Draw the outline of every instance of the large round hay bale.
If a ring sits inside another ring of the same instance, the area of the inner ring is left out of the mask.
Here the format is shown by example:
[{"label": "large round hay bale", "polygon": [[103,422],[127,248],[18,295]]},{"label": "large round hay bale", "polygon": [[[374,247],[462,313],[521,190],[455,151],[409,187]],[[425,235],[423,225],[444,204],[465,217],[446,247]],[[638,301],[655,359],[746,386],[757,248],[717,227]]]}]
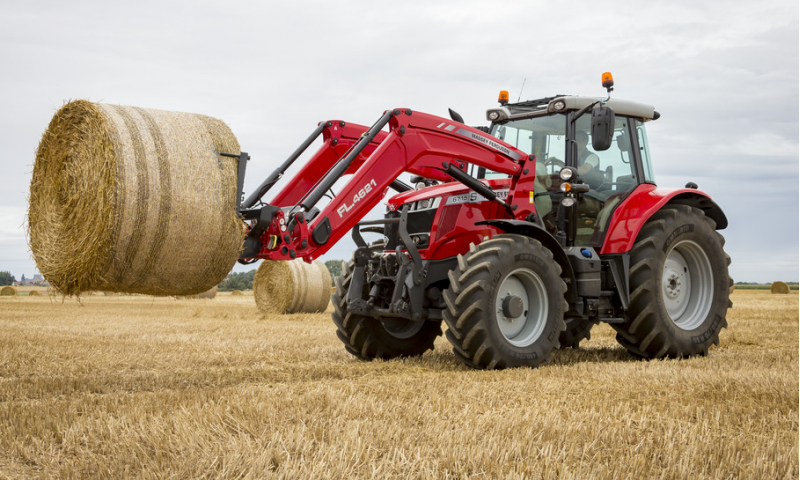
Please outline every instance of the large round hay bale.
[{"label": "large round hay bale", "polygon": [[42,296],[42,294],[40,291],[36,290],[31,290],[28,294],[28,296]]},{"label": "large round hay bale", "polygon": [[31,181],[28,223],[30,247],[39,270],[56,291],[68,295],[94,290],[161,295],[184,295],[204,292],[224,279],[238,257],[243,237],[242,224],[235,214],[236,181],[238,159],[219,155],[223,152],[236,154],[240,152],[236,138],[222,121],[200,115],[94,103],[81,100],[66,104],[55,114],[38,147]]},{"label": "large round hay bale", "polygon": [[210,289],[197,295],[196,294],[196,298],[201,299],[212,299],[216,297],[218,290],[218,286],[215,286]]},{"label": "large round hay bale", "polygon": [[331,277],[329,271],[321,261],[317,260],[310,264],[298,259],[290,261],[272,261],[266,260],[261,263],[254,277],[253,288],[256,303],[260,311],[266,313],[278,313],[323,312],[329,305]]},{"label": "large round hay bale", "polygon": [[790,289],[788,285],[781,281],[775,281],[771,286],[771,293],[776,294],[786,294],[790,293]]},{"label": "large round hay bale", "polygon": [[17,294],[17,290],[15,287],[11,286],[4,286],[0,291],[0,296],[16,296]]},{"label": "large round hay bale", "polygon": [[180,296],[180,298],[191,299],[213,299],[216,297],[218,290],[218,286],[215,286],[210,289],[206,291],[199,294],[183,296]]},{"label": "large round hay bale", "polygon": [[240,290],[235,290],[231,291],[231,296],[243,296],[243,292]]}]

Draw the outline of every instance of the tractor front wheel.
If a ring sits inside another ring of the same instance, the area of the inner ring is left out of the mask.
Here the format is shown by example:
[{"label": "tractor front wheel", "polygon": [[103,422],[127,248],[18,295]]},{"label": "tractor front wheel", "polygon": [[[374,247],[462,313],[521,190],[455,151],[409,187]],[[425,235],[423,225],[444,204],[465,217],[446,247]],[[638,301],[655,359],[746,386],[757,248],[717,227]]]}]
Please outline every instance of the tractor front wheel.
[{"label": "tractor front wheel", "polygon": [[355,314],[348,309],[347,298],[353,274],[353,262],[343,264],[343,275],[335,278],[336,292],[330,297],[334,308],[332,318],[337,327],[337,336],[344,344],[347,351],[362,360],[386,359],[422,355],[425,351],[433,349],[435,339],[442,334],[441,320],[414,321],[397,318],[375,318]]},{"label": "tractor front wheel", "polygon": [[720,330],[727,326],[726,313],[730,306],[729,291],[732,281],[728,273],[730,258],[723,250],[724,238],[716,232],[714,222],[699,209],[684,205],[669,205],[652,216],[641,230],[631,251],[630,287],[631,297],[625,323],[612,325],[617,331],[617,341],[635,355],[646,358],[705,356],[710,346],[719,343]]},{"label": "tractor front wheel", "polygon": [[502,234],[476,245],[471,245],[468,253],[458,258],[458,267],[449,273],[450,287],[443,292],[447,306],[443,315],[448,327],[446,334],[457,357],[471,367],[488,369],[527,366],[534,367],[550,359],[551,352],[559,346],[559,335],[565,329],[564,316],[567,306],[565,299],[566,285],[560,276],[561,268],[554,260],[551,252],[538,241],[525,236]]}]

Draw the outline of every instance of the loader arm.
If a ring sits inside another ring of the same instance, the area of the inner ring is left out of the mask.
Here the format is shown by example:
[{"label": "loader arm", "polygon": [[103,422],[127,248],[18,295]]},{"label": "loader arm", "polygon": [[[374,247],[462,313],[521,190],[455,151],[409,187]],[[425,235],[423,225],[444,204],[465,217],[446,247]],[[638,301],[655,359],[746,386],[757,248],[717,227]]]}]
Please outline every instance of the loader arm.
[{"label": "loader arm", "polygon": [[[300,169],[289,183],[270,200],[270,205],[283,206],[293,206],[297,204],[305,193],[310,191],[321,178],[320,172],[327,172],[354,145],[369,127],[337,120],[325,121],[326,126],[322,132],[323,138],[323,145],[314,154]],[[357,170],[387,135],[387,132],[379,132],[375,139],[367,145],[351,165],[345,174],[351,174]]]},{"label": "loader arm", "polygon": [[[246,248],[242,258],[288,260],[300,257],[310,262],[325,253],[382,200],[391,184],[404,172],[442,181],[454,181],[445,171],[450,165],[464,171],[469,163],[512,176],[512,184],[507,201],[517,218],[523,218],[535,210],[530,200],[535,172],[534,157],[478,130],[440,117],[404,109],[388,111],[369,129],[364,131],[362,126],[331,122],[331,126],[323,130],[324,144],[281,192],[257,212],[247,211],[244,217],[270,223],[250,232],[258,234],[258,253]],[[352,174],[333,200],[309,221],[306,216],[340,177]],[[388,133],[381,130],[388,125]]]}]

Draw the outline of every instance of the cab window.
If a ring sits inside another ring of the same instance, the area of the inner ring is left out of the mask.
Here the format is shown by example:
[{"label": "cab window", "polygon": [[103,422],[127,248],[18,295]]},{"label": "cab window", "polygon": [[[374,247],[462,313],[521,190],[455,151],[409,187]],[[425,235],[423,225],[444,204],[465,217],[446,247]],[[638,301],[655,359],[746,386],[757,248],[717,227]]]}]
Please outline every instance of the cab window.
[{"label": "cab window", "polygon": [[643,170],[643,174],[645,182],[655,184],[655,181],[652,169],[652,163],[650,159],[649,149],[647,139],[644,123],[643,121],[636,119],[634,124],[636,129],[638,145],[639,147]]}]

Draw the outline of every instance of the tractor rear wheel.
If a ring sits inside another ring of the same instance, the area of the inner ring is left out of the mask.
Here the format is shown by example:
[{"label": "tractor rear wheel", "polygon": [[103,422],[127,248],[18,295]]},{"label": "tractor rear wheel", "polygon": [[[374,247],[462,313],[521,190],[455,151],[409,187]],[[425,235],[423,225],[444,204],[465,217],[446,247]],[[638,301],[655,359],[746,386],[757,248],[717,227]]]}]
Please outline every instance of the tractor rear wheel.
[{"label": "tractor rear wheel", "polygon": [[730,306],[729,291],[732,281],[728,274],[729,257],[723,250],[724,238],[716,232],[716,224],[699,209],[684,205],[668,205],[653,215],[642,228],[631,251],[630,287],[631,297],[625,323],[612,325],[617,331],[617,341],[635,355],[646,358],[705,356],[710,346],[719,343],[720,330],[727,326],[726,313]]},{"label": "tractor rear wheel", "polygon": [[441,320],[414,321],[397,318],[374,318],[355,314],[350,311],[347,304],[347,296],[353,274],[353,261],[343,264],[343,275],[335,278],[336,292],[330,297],[334,308],[332,318],[337,327],[337,336],[344,344],[347,351],[362,360],[386,359],[422,355],[425,351],[433,349],[435,339],[442,334]]},{"label": "tractor rear wheel", "polygon": [[565,329],[564,316],[567,306],[565,299],[566,285],[560,276],[561,269],[551,254],[539,241],[525,236],[502,234],[476,245],[471,245],[468,253],[458,258],[458,267],[449,272],[450,287],[443,292],[447,307],[442,314],[448,326],[446,336],[453,346],[454,353],[462,361],[475,368],[488,369],[527,366],[534,367],[550,359],[551,352],[559,346],[559,335]]}]

